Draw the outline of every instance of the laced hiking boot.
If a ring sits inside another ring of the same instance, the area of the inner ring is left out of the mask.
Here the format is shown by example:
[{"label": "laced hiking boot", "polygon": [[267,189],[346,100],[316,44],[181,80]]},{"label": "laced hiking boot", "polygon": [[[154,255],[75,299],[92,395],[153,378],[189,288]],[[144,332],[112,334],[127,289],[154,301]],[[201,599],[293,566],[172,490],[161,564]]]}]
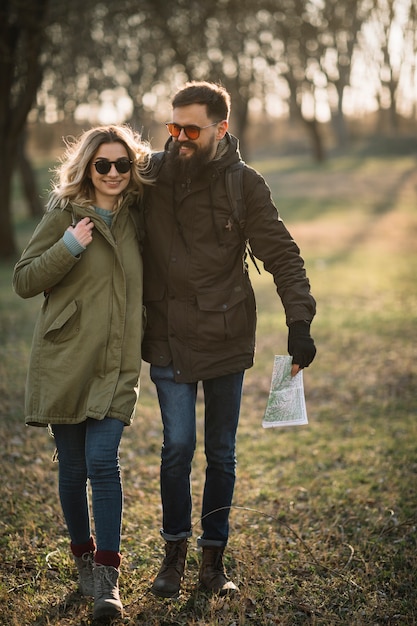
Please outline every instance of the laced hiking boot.
[{"label": "laced hiking boot", "polygon": [[167,598],[173,598],[178,597],[184,573],[188,542],[187,538],[177,541],[167,541],[165,545],[166,555],[162,563],[160,570],[151,587],[151,592],[158,597]]},{"label": "laced hiking boot", "polygon": [[111,566],[96,564],[93,569],[94,583],[94,598],[93,619],[99,619],[103,617],[123,617],[123,607],[120,600],[118,584],[119,574],[119,570]]},{"label": "laced hiking boot", "polygon": [[223,563],[223,558],[224,548],[210,547],[205,546],[203,549],[202,562],[200,567],[199,578],[200,585],[209,591],[216,593],[222,596],[238,592],[238,587],[227,577]]},{"label": "laced hiking boot", "polygon": [[94,554],[91,552],[85,552],[81,557],[73,556],[78,571],[79,583],[79,592],[84,596],[94,596],[94,585],[93,570]]}]

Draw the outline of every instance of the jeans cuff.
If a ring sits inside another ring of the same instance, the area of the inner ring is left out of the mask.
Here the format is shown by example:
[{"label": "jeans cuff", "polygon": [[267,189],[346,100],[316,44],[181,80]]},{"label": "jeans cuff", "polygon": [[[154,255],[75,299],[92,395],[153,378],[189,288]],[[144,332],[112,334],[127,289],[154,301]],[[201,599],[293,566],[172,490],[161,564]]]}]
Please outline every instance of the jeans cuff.
[{"label": "jeans cuff", "polygon": [[197,546],[202,548],[207,547],[211,547],[222,548],[226,547],[227,543],[226,541],[216,540],[211,540],[205,539],[201,537],[197,537]]},{"label": "jeans cuff", "polygon": [[165,541],[169,541],[173,542],[182,540],[186,538],[190,538],[192,536],[192,532],[190,531],[186,532],[182,532],[175,535],[166,533],[161,528],[160,533],[161,535]]}]

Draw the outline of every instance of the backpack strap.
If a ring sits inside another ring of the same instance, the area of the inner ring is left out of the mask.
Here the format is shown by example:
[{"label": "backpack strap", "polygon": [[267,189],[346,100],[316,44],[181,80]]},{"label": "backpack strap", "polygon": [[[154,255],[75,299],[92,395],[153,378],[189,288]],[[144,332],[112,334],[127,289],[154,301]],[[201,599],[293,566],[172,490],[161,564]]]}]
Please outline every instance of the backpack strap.
[{"label": "backpack strap", "polygon": [[245,164],[241,159],[239,161],[226,169],[226,190],[230,206],[231,206],[233,220],[238,224],[240,229],[243,231],[246,224],[246,208],[244,199],[243,182],[243,169]]},{"label": "backpack strap", "polygon": [[239,161],[226,169],[226,190],[232,213],[232,219],[237,223],[241,237],[245,247],[245,256],[248,254],[259,274],[261,274],[254,255],[244,231],[246,224],[246,212],[247,208],[245,202],[243,184],[243,170],[246,163],[242,160]]}]

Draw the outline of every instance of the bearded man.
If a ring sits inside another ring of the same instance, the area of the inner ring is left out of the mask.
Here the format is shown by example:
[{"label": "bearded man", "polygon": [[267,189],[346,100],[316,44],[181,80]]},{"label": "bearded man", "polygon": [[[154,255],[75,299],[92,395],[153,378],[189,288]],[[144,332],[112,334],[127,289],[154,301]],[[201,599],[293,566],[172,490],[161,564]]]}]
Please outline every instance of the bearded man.
[{"label": "bearded man", "polygon": [[226,575],[222,557],[229,535],[229,517],[235,482],[236,454],[236,435],[240,410],[244,371],[253,365],[255,345],[256,303],[245,260],[248,241],[254,255],[272,275],[285,312],[288,329],[288,351],[293,357],[292,375],[310,365],[317,351],[310,333],[310,324],[315,314],[315,303],[299,249],[284,225],[272,200],[270,190],[262,176],[247,165],[243,164],[243,192],[246,209],[245,224],[239,225],[233,218],[225,182],[227,169],[241,161],[237,139],[229,134],[230,96],[222,86],[205,82],[187,83],[172,99],[172,121],[166,124],[170,136],[163,154],[157,154],[158,169],[156,184],[149,189],[145,201],[144,292],[147,320],[142,350],[143,359],[150,363],[150,376],[156,387],[163,424],[160,482],[162,505],[162,536],[165,541],[165,558],[151,588],[155,596],[178,597],[184,574],[188,541],[192,534],[191,467],[196,445],[196,400],[198,383],[202,384],[204,395],[204,438],[206,469],[201,516],[202,535],[197,540],[202,553],[199,581],[202,588],[221,595],[238,592],[238,588]]}]

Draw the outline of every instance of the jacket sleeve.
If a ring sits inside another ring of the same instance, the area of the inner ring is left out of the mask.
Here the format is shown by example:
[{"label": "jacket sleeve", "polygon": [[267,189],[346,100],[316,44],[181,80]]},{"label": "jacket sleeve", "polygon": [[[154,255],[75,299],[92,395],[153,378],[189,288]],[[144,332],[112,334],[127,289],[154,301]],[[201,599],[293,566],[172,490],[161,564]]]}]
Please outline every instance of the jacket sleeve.
[{"label": "jacket sleeve", "polygon": [[300,254],[300,250],[281,219],[271,197],[270,189],[263,177],[252,168],[245,168],[244,177],[244,189],[246,209],[246,218],[245,233],[255,256],[263,263],[265,270],[272,274],[276,287],[285,311],[287,325],[299,320],[312,321],[316,311],[316,303],[310,291],[310,284],[304,266],[304,261]]},{"label": "jacket sleeve", "polygon": [[15,292],[23,298],[33,297],[54,287],[74,266],[79,261],[79,257],[74,257],[69,251],[64,243],[62,238],[66,229],[70,224],[70,213],[57,209],[46,213],[35,230],[28,244],[14,268],[12,281]]}]

